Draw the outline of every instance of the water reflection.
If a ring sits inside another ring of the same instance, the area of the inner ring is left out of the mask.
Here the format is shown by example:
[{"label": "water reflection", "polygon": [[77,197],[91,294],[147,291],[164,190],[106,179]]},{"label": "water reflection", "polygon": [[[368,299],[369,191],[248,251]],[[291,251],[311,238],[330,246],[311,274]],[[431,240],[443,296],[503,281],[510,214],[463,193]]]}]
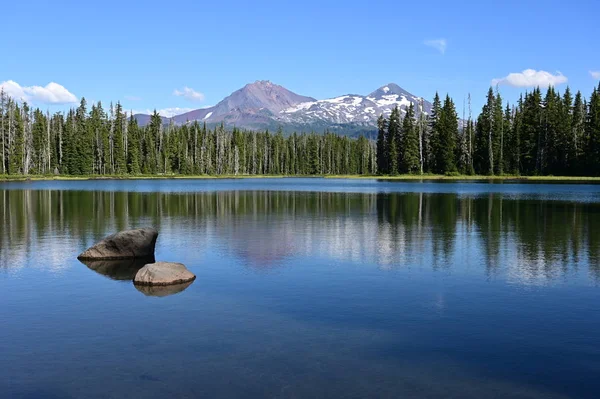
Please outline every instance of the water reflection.
[{"label": "water reflection", "polygon": [[194,281],[190,281],[190,282],[165,286],[160,286],[134,285],[136,289],[142,293],[147,296],[159,297],[163,297],[173,295],[180,293],[189,287]]},{"label": "water reflection", "polygon": [[156,262],[155,261],[154,257],[148,257],[142,258],[120,260],[81,260],[79,261],[97,273],[114,280],[133,280],[138,271],[147,264]]},{"label": "water reflection", "polygon": [[[251,268],[268,269],[280,266],[288,258],[294,256],[321,256],[373,265],[383,270],[414,266],[431,267],[435,270],[458,268],[468,264],[491,278],[502,276],[519,284],[540,284],[585,272],[596,282],[600,281],[600,229],[593,229],[600,220],[600,205],[596,203],[535,199],[492,193],[486,196],[445,193],[364,193],[245,191],[183,193],[159,193],[55,190],[0,190],[0,217],[3,227],[0,233],[0,267],[6,270],[22,266],[33,249],[61,262],[61,254],[77,252],[111,232],[149,224],[159,229],[163,241],[167,232],[173,241],[185,233],[195,237],[190,243],[202,252],[207,236],[216,239],[224,248]],[[135,267],[123,268],[106,264],[89,267],[114,279],[129,278]]]}]

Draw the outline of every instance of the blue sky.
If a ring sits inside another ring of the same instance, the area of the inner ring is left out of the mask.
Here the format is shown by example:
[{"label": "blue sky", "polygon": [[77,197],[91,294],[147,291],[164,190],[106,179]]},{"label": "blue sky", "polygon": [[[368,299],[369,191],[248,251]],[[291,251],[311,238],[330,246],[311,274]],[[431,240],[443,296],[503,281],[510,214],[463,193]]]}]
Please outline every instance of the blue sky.
[{"label": "blue sky", "polygon": [[[416,95],[431,99],[436,90],[443,94],[449,92],[460,107],[467,94],[472,93],[474,113],[479,111],[491,81],[530,69],[536,72],[528,78],[517,75],[501,82],[500,91],[512,102],[528,87],[512,87],[551,80],[562,93],[567,85],[588,95],[599,81],[591,72],[600,70],[600,45],[597,32],[600,1],[463,1],[459,2],[371,1],[213,1],[138,2],[134,1],[74,2],[33,0],[4,2],[1,7],[3,38],[0,42],[0,83],[15,91],[44,108],[65,108],[64,102],[85,96],[88,101],[120,101],[126,109],[198,108],[213,105],[244,84],[261,79],[270,80],[300,94],[323,99],[349,93],[366,94],[387,83],[394,82]],[[46,87],[52,81],[58,85]]]}]

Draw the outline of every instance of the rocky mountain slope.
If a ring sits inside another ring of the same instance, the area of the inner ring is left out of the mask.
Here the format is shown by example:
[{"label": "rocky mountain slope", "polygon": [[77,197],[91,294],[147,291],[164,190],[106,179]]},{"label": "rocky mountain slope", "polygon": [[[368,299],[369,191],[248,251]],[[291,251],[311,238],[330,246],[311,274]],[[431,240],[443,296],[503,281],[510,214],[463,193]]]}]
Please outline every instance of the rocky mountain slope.
[{"label": "rocky mountain slope", "polygon": [[[371,132],[375,130],[378,115],[388,116],[396,105],[404,112],[412,102],[418,112],[430,113],[431,104],[392,83],[384,86],[367,95],[350,94],[323,100],[319,100],[294,93],[279,85],[266,81],[256,81],[236,91],[213,107],[196,110],[175,116],[169,121],[178,124],[190,123],[194,121],[205,122],[210,125],[223,123],[227,126],[248,129],[276,129],[280,126],[285,132],[298,131],[322,131],[327,129],[341,133]],[[146,124],[149,119],[148,115],[138,114],[135,116],[140,124]]]}]

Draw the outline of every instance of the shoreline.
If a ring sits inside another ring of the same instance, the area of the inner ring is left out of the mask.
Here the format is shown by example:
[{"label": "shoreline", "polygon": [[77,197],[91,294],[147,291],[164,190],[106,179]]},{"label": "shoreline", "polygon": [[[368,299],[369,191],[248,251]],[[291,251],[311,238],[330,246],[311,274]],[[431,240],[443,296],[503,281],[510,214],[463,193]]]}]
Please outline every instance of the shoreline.
[{"label": "shoreline", "polygon": [[600,177],[572,176],[523,176],[505,175],[501,176],[467,175],[448,176],[444,175],[399,175],[395,176],[381,175],[131,175],[100,175],[78,176],[34,175],[0,175],[0,182],[50,181],[82,181],[105,180],[196,180],[229,179],[253,179],[294,178],[314,178],[360,180],[410,181],[416,182],[421,181],[485,181],[492,182],[496,181],[543,182],[600,182]]}]

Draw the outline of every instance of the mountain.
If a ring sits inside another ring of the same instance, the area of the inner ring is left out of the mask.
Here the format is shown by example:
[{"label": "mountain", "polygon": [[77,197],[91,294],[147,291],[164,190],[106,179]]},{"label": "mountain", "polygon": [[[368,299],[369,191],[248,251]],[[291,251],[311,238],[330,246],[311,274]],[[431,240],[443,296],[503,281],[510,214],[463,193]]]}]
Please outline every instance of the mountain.
[{"label": "mountain", "polygon": [[[150,123],[151,119],[151,115],[145,114],[135,114],[134,116],[140,126],[144,126]],[[161,115],[161,119],[164,125],[165,124],[169,124],[170,120],[169,118],[163,117]]]},{"label": "mountain", "polygon": [[[248,129],[275,129],[281,126],[284,131],[322,131],[327,129],[344,134],[369,133],[376,129],[377,118],[382,114],[387,117],[396,105],[404,112],[412,102],[417,112],[421,109],[428,114],[432,104],[410,93],[393,83],[387,84],[367,95],[350,94],[323,100],[319,100],[294,93],[279,85],[266,81],[256,81],[236,91],[213,107],[195,110],[174,117],[169,120],[177,124],[183,124],[195,121],[204,122],[210,125],[222,123],[229,127],[236,127]],[[150,116],[137,113],[136,118],[141,125],[146,124]]]},{"label": "mountain", "polygon": [[406,108],[412,103],[417,111],[422,101],[424,113],[429,113],[431,109],[431,104],[411,94],[395,84],[391,83],[378,89],[366,96],[350,94],[330,99],[301,103],[282,111],[279,116],[279,121],[306,124],[321,122],[342,125],[355,124],[359,125],[376,126],[377,118],[382,114],[387,117],[395,106],[400,107],[402,111],[406,113]]},{"label": "mountain", "polygon": [[281,86],[267,81],[256,81],[236,91],[213,107],[196,110],[173,117],[174,123],[181,124],[191,121],[201,121],[213,124],[224,122],[225,125],[253,129],[258,129],[266,127],[276,120],[280,112],[297,104],[316,100],[310,97],[302,96],[292,92]]}]

